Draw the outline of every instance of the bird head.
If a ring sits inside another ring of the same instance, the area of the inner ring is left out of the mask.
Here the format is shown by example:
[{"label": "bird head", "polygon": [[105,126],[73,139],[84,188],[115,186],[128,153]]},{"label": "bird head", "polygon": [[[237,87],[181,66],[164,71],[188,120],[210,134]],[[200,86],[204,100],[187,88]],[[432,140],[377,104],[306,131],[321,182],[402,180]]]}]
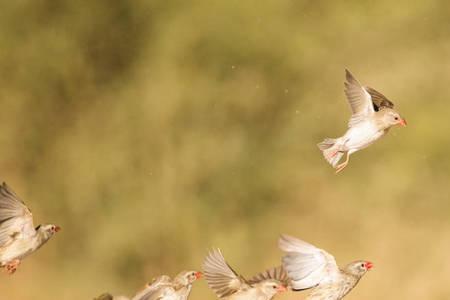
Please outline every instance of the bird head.
[{"label": "bird head", "polygon": [[384,124],[388,127],[399,125],[405,127],[407,124],[406,120],[401,117],[395,110],[389,108],[385,108],[380,111],[382,115],[382,119]]},{"label": "bird head", "polygon": [[348,273],[357,277],[361,277],[368,271],[373,268],[373,263],[369,262],[370,261],[358,260],[360,261],[355,261],[346,266],[345,271]]},{"label": "bird head", "polygon": [[53,235],[61,230],[62,229],[58,226],[53,224],[44,224],[37,226],[36,231],[38,231],[39,234],[44,237],[45,241],[46,240],[50,239]]},{"label": "bird head", "polygon": [[277,294],[283,292],[287,290],[286,286],[277,280],[273,279],[269,279],[262,281],[257,284],[257,285],[262,292],[270,299]]},{"label": "bird head", "polygon": [[198,279],[199,279],[203,276],[202,272],[194,271],[182,271],[184,272],[180,272],[174,279],[175,282],[181,285],[186,286],[191,284]]}]

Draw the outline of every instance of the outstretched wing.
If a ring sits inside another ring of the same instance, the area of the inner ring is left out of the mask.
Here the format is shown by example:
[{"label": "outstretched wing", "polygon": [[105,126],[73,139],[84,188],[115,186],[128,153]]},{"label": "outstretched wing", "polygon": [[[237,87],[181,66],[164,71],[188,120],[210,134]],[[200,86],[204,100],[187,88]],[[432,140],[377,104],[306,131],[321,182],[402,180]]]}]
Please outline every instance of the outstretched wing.
[{"label": "outstretched wing", "polygon": [[131,299],[134,300],[142,300],[157,299],[166,292],[165,289],[167,289],[174,290],[171,286],[171,280],[169,276],[163,275],[153,279],[152,282],[148,283],[143,289],[136,293],[136,295]]},{"label": "outstretched wing", "polygon": [[370,116],[374,114],[375,111],[373,105],[371,96],[365,89],[346,68],[346,82],[344,83],[345,87],[345,93],[347,97],[352,112],[352,116],[349,122],[349,128],[363,119]]},{"label": "outstretched wing", "polygon": [[365,89],[370,95],[372,100],[373,106],[375,111],[379,111],[381,109],[385,108],[389,108],[393,109],[395,104],[388,99],[382,94],[376,90],[370,87],[366,86]]},{"label": "outstretched wing", "polygon": [[282,266],[277,266],[279,267],[272,268],[258,274],[253,277],[249,280],[247,281],[251,284],[255,284],[261,282],[265,280],[273,279],[278,281],[284,285],[286,287],[290,286],[290,281],[288,276],[286,272]]},{"label": "outstretched wing", "polygon": [[210,251],[205,260],[203,264],[204,275],[207,282],[209,286],[217,295],[220,298],[226,297],[231,295],[242,289],[248,288],[249,286],[248,282],[241,276],[236,273],[227,263],[224,258],[219,248],[214,250]]},{"label": "outstretched wing", "polygon": [[287,253],[285,255],[282,259],[283,265],[291,281],[291,285],[294,290],[301,290],[310,288],[325,282],[333,282],[335,278],[339,277],[340,273],[339,269],[333,256],[325,251],[298,239],[287,235],[282,235],[279,240],[279,245],[280,249]]},{"label": "outstretched wing", "polygon": [[0,187],[0,248],[4,247],[16,239],[26,238],[35,234],[32,215],[31,212],[21,199],[20,199],[6,183],[3,183]]}]

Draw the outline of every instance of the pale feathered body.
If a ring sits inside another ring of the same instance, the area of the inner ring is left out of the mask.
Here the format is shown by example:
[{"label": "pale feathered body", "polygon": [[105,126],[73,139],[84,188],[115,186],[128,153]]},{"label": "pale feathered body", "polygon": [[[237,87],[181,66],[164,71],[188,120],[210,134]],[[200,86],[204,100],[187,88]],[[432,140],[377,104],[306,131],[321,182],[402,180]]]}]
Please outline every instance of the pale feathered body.
[{"label": "pale feathered body", "polygon": [[307,300],[340,300],[346,295],[355,287],[359,280],[359,278],[343,273],[342,275],[335,279],[335,282],[331,283],[325,283],[312,289],[311,293],[308,295]]},{"label": "pale feathered body", "polygon": [[16,239],[10,244],[6,247],[0,248],[0,258],[1,266],[5,266],[9,262],[17,259],[21,260],[35,251],[41,247],[46,241],[43,236],[36,234],[30,236],[26,239]]},{"label": "pale feathered body", "polygon": [[286,290],[288,283],[287,275],[281,267],[270,269],[257,275],[248,281],[242,276],[237,274],[225,260],[219,248],[210,252],[207,256],[203,264],[203,269],[207,283],[220,299],[229,300],[270,300],[277,294]]},{"label": "pale feathered body", "polygon": [[180,273],[172,280],[168,276],[164,275],[158,277],[149,284],[147,285],[132,298],[132,300],[187,300],[191,291],[193,283],[202,276],[202,272],[192,271],[184,271]]},{"label": "pale feathered body", "polygon": [[290,236],[284,235],[279,240],[280,249],[286,253],[282,260],[284,269],[285,269],[291,281],[292,290],[302,290],[311,289],[311,292],[306,299],[311,300],[340,300],[354,288],[364,274],[373,267],[372,263],[360,260],[352,262],[342,269],[338,267],[333,256],[325,251],[305,242]]},{"label": "pale feathered body", "polygon": [[[345,92],[352,111],[352,115],[348,124],[348,129],[343,136],[335,139],[328,138],[317,145],[322,152],[325,158],[338,172],[345,168],[349,160],[349,156],[353,153],[369,146],[388,132],[390,127],[397,125],[401,125],[406,126],[406,121],[393,109],[394,104],[383,95],[377,91],[369,87],[363,87],[353,76],[347,69],[346,72]],[[341,159],[346,153],[346,160],[342,163],[338,165]]]},{"label": "pale feathered body", "polygon": [[34,252],[49,240],[54,234],[60,230],[58,226],[51,224],[40,225],[34,229],[33,218],[31,212],[21,199],[4,182],[0,187],[0,267],[6,267],[9,273],[14,273],[22,259]]},{"label": "pale feathered body", "polygon": [[267,300],[270,295],[271,294],[267,295],[260,287],[255,287],[251,288],[242,290],[238,293],[236,293],[227,297],[222,298],[222,299],[233,300],[250,300],[248,299],[255,300]]}]

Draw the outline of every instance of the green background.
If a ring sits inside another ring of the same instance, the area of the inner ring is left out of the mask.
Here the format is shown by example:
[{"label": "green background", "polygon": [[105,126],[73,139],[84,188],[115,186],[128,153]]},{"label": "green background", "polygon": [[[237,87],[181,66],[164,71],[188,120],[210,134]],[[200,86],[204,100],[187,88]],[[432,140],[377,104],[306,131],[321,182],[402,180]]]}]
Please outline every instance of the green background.
[{"label": "green background", "polygon": [[[4,1],[0,10],[0,176],[30,205],[36,224],[53,222],[64,228],[48,244],[25,260],[13,277],[0,272],[1,299],[13,300],[90,299],[103,292],[131,295],[158,274],[174,275],[184,269],[199,269],[208,249],[219,246],[231,265],[246,277],[280,263],[277,239],[281,232],[297,236],[332,253],[341,265],[355,259],[369,259],[375,266],[346,299],[448,299],[450,268],[449,133],[450,34],[448,1],[318,1],[284,0],[252,1],[150,1],[81,1]],[[336,176],[315,145],[324,138],[343,135],[350,112],[343,93],[344,68],[349,68],[362,83],[371,85],[392,100],[409,127],[392,129],[387,136],[369,148],[352,156],[348,168]],[[216,299],[203,280],[195,284],[190,299]],[[276,299],[302,299],[307,293],[286,293]]]}]

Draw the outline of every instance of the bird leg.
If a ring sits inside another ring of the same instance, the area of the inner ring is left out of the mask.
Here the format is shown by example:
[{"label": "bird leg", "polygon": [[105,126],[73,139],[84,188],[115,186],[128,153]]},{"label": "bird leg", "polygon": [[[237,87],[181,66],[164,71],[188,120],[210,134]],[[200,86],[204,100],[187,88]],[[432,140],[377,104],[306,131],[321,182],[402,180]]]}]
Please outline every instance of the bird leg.
[{"label": "bird leg", "polygon": [[343,170],[347,165],[349,161],[349,155],[350,155],[348,151],[346,154],[346,159],[343,163],[339,164],[336,168],[336,174]]},{"label": "bird leg", "polygon": [[6,270],[11,276],[16,271],[21,262],[19,259],[14,259],[14,260],[10,262],[5,265]]}]

